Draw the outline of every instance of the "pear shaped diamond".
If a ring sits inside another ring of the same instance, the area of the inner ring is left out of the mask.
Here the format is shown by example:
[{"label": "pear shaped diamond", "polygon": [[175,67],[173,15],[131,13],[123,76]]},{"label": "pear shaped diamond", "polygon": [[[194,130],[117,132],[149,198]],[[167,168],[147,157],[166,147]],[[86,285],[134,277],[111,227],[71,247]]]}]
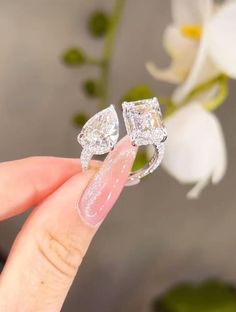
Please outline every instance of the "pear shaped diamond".
[{"label": "pear shaped diamond", "polygon": [[109,152],[113,148],[117,141],[119,136],[119,124],[118,117],[113,105],[110,105],[109,107],[99,112],[87,121],[83,127],[77,138],[83,149],[81,156],[82,167],[87,167],[88,163],[94,153],[95,154],[100,155]]}]

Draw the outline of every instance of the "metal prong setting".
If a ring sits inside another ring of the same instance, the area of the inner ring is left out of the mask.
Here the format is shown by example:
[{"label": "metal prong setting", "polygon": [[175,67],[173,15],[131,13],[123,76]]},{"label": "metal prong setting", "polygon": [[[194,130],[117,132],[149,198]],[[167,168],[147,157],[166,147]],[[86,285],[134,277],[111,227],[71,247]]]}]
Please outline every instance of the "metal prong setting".
[{"label": "metal prong setting", "polygon": [[[133,185],[138,183],[142,177],[153,172],[160,164],[164,155],[165,143],[167,136],[167,132],[162,120],[160,107],[157,98],[155,98],[132,102],[124,102],[122,105],[123,116],[127,132],[133,146],[154,145],[154,155],[147,165],[143,168],[135,172],[132,172],[127,182],[127,185]],[[107,108],[94,115],[84,126],[78,137],[78,142],[82,145],[83,149],[81,153],[81,163],[84,170],[88,168],[91,159],[93,155],[100,155],[113,150],[119,135],[119,123],[117,114],[113,105],[112,105]]]}]

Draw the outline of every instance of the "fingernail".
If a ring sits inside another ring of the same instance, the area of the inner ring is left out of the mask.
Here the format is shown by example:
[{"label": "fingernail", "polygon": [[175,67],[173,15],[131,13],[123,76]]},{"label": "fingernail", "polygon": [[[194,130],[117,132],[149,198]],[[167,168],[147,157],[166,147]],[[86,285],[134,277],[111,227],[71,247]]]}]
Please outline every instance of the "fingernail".
[{"label": "fingernail", "polygon": [[79,204],[79,213],[83,220],[87,223],[94,226],[100,224],[106,216],[114,204],[119,196],[127,180],[136,156],[137,148],[132,145],[128,137],[126,136],[117,144],[113,151],[110,152],[104,161],[100,169],[85,190]]}]

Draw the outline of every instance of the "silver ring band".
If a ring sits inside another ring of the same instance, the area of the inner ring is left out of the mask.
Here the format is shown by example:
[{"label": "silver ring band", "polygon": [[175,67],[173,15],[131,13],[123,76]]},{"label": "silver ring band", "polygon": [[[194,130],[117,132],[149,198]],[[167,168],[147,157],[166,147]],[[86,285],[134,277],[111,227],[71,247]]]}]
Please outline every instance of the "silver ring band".
[{"label": "silver ring band", "polygon": [[154,154],[151,159],[147,164],[147,165],[140,169],[134,172],[131,172],[127,182],[126,185],[127,186],[131,186],[139,183],[142,178],[151,173],[159,166],[162,160],[164,155],[165,145],[164,143],[160,143],[159,145],[153,145],[154,147]]}]

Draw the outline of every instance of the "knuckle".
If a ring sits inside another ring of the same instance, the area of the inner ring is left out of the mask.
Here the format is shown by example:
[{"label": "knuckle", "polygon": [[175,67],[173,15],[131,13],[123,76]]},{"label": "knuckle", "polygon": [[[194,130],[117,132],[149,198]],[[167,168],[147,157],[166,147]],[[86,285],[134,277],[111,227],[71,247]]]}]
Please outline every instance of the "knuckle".
[{"label": "knuckle", "polygon": [[43,232],[43,237],[40,238],[38,242],[38,250],[41,255],[51,268],[53,270],[57,273],[65,276],[69,278],[73,278],[77,272],[78,268],[81,263],[84,256],[84,252],[78,239],[74,238],[72,234],[55,234],[48,231]]}]

